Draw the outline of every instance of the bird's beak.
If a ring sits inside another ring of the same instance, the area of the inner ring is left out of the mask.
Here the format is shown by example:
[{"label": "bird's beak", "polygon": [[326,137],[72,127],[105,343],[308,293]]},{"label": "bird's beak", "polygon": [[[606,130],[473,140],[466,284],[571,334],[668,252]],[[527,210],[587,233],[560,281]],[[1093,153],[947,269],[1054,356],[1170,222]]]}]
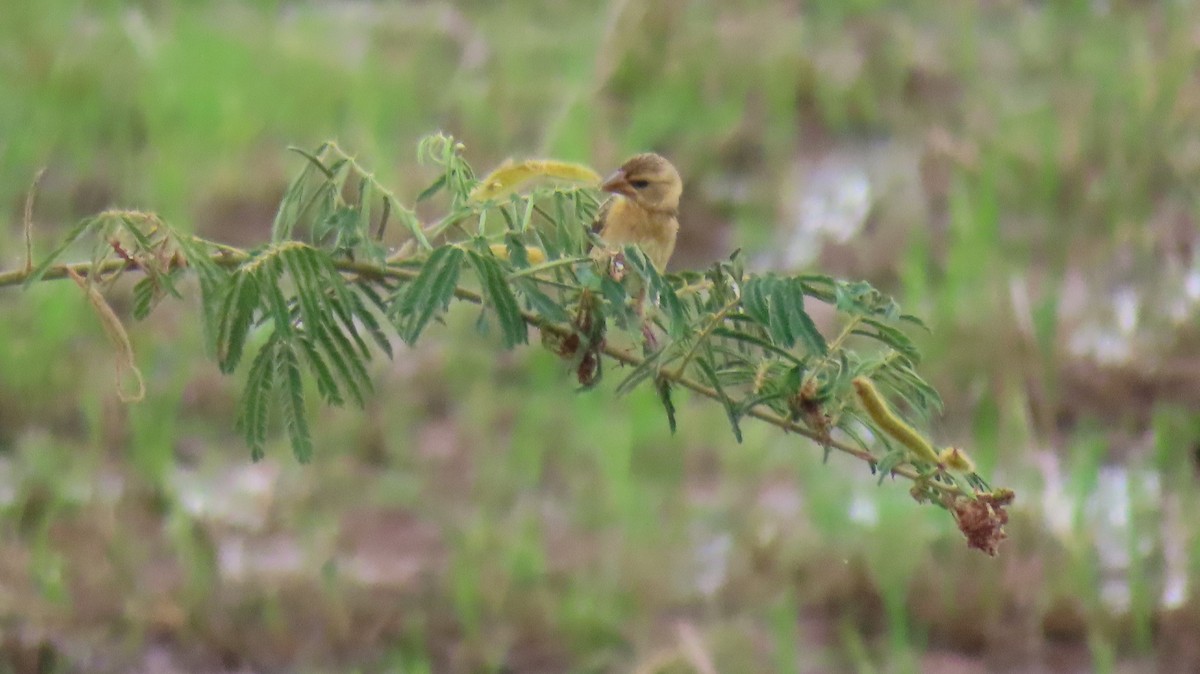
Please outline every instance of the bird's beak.
[{"label": "bird's beak", "polygon": [[619,169],[613,173],[602,183],[601,188],[603,191],[615,194],[619,194],[633,199],[637,193],[627,179],[624,170]]}]

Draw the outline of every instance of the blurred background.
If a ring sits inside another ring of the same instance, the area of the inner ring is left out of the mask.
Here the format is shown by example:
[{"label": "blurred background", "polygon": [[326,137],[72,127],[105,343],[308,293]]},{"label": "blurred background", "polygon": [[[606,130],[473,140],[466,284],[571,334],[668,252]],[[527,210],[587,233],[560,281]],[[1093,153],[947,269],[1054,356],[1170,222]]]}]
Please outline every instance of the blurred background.
[{"label": "blurred background", "polygon": [[[303,161],[285,149],[335,139],[410,202],[436,170],[416,164],[417,139],[440,129],[459,138],[479,173],[510,157],[553,156],[610,170],[632,151],[659,150],[679,165],[686,182],[677,268],[700,268],[742,247],[757,269],[807,270],[872,281],[930,324],[922,372],[947,400],[932,437],[968,448],[992,482],[1018,491],[999,558],[969,550],[946,512],[913,504],[902,481],[878,485],[861,464],[751,422],[738,445],[714,404],[683,401],[673,437],[651,391],[616,398],[613,378],[583,394],[553,355],[533,347],[509,353],[472,328],[473,310],[456,310],[419,345],[375,366],[378,389],[365,411],[315,408],[316,461],[297,466],[281,436],[258,464],[233,429],[241,377],[223,378],[205,354],[194,296],[129,327],[149,395],[135,406],[117,400],[111,349],[80,291],[68,282],[0,290],[0,672],[1077,672],[1200,671],[1200,257],[1200,8],[1189,2],[1118,0],[621,2],[2,2],[0,27],[0,268],[23,264],[22,209],[34,173],[46,166],[33,216],[41,255],[81,217],[109,207],[153,210],[175,225],[236,246],[264,242],[283,187]],[[129,318],[129,287],[118,285],[110,301]]]}]

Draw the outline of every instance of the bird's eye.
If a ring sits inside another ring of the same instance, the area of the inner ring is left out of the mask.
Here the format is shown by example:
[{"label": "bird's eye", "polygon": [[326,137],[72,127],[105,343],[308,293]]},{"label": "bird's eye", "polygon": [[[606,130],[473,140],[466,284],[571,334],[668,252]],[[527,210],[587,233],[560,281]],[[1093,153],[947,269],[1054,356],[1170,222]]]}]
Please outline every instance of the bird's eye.
[{"label": "bird's eye", "polygon": [[634,180],[629,180],[630,185],[636,189],[641,189],[645,188],[649,185],[649,181],[644,179],[638,179]]}]

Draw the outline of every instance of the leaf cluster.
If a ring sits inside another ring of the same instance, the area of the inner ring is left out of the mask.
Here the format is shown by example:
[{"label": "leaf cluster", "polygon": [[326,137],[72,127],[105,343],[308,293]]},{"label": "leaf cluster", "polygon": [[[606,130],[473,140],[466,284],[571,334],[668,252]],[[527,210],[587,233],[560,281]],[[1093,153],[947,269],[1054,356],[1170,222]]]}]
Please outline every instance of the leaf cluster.
[{"label": "leaf cluster", "polygon": [[335,266],[329,255],[304,243],[293,241],[271,245],[251,255],[250,259],[234,268],[221,288],[214,347],[222,373],[233,373],[241,361],[252,332],[259,328],[266,336],[251,364],[237,422],[257,458],[261,456],[268,434],[268,413],[271,401],[276,399],[295,454],[300,461],[309,461],[314,450],[306,412],[302,364],[308,368],[323,402],[340,406],[349,399],[361,407],[372,386],[366,364],[373,356],[366,337],[390,357],[391,345],[376,314],[386,309],[382,298],[369,282],[347,280]]},{"label": "leaf cluster", "polygon": [[[682,385],[718,401],[738,442],[747,416],[776,420],[782,426],[864,459],[881,479],[898,472],[915,478],[927,499],[945,490],[965,494],[983,481],[965,483],[910,454],[855,403],[851,381],[866,376],[908,417],[921,420],[941,407],[939,395],[915,372],[921,357],[908,333],[924,326],[867,283],[844,281],[817,274],[752,273],[739,252],[705,270],[661,275],[637,246],[609,249],[589,231],[600,199],[593,187],[550,184],[522,193],[506,189],[484,200],[461,143],[441,134],[422,140],[417,153],[438,175],[415,199],[442,205],[443,216],[425,224],[361,165],[331,142],[311,152],[296,150],[305,162],[280,202],[269,245],[245,252],[178,233],[149,215],[112,213],[82,222],[59,249],[28,276],[29,283],[46,273],[66,247],[86,234],[94,234],[93,268],[144,273],[135,290],[135,317],[145,317],[163,296],[179,296],[178,277],[190,268],[199,278],[208,344],[223,373],[247,372],[237,424],[257,458],[269,440],[270,418],[276,410],[296,456],[306,462],[314,452],[308,396],[311,387],[326,405],[362,404],[371,391],[370,361],[376,352],[391,356],[390,333],[413,345],[458,301],[479,307],[477,325],[507,348],[528,343],[530,327],[539,329],[543,345],[562,357],[585,388],[602,380],[604,360],[626,363],[617,392],[653,385],[672,430],[677,426],[675,390]],[[395,219],[403,226],[388,239],[387,224]],[[525,172],[543,164],[526,162]],[[541,252],[534,264],[528,251]]]}]

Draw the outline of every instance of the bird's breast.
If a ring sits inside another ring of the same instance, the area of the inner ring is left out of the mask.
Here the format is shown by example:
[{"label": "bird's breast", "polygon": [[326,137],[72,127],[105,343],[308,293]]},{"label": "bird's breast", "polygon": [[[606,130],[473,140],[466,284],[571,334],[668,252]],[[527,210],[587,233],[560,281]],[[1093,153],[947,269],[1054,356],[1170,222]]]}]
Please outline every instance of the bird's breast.
[{"label": "bird's breast", "polygon": [[635,203],[625,198],[616,198],[609,209],[599,235],[608,243],[615,245],[639,244],[658,268],[662,270],[673,251],[679,225],[675,217],[667,213],[655,213],[642,208]]},{"label": "bird's breast", "polygon": [[676,219],[668,213],[653,213],[624,198],[618,198],[612,205],[603,224],[600,236],[612,244],[642,243],[649,239],[656,240],[664,243],[675,238],[678,227]]}]

